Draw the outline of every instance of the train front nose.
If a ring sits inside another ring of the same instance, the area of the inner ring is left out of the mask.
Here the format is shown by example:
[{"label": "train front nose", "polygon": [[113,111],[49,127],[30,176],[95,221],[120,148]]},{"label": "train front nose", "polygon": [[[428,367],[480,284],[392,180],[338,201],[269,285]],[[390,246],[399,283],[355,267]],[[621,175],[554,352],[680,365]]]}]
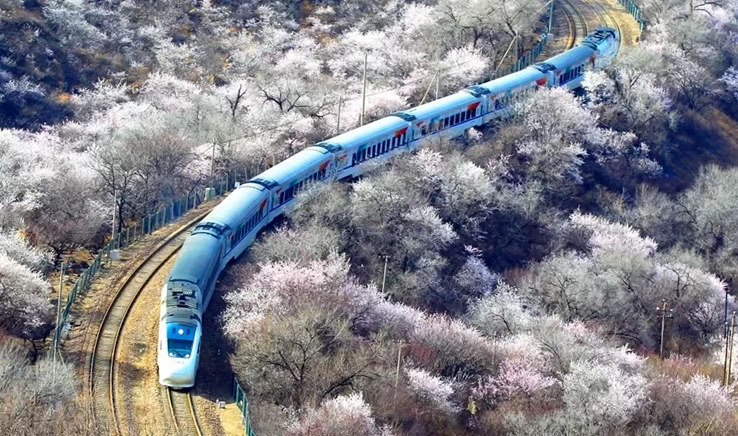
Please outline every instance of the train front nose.
[{"label": "train front nose", "polygon": [[167,359],[166,364],[159,367],[159,376],[161,384],[175,388],[188,388],[194,386],[195,380],[195,372],[193,359]]}]

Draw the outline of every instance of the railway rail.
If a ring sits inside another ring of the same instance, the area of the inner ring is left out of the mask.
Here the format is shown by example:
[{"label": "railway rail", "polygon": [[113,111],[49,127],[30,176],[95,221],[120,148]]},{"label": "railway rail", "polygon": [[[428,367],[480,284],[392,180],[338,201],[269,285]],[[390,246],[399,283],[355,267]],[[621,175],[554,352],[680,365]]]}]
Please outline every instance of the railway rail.
[{"label": "railway rail", "polygon": [[587,0],[558,0],[561,4],[569,21],[570,25],[570,29],[574,28],[570,42],[567,46],[567,50],[580,42],[587,34],[598,26],[604,26],[611,27],[617,30],[622,40],[622,32],[619,22],[613,15],[608,6],[599,1]]},{"label": "railway rail", "polygon": [[569,38],[566,45],[565,50],[567,50],[573,47],[584,39],[589,32],[589,26],[585,17],[582,13],[581,10],[576,7],[568,0],[558,0],[562,7],[568,23],[569,31]]},{"label": "railway rail", "polygon": [[[134,270],[117,290],[114,299],[105,313],[96,334],[89,364],[88,380],[90,391],[98,406],[97,413],[108,413],[115,433],[121,436],[125,434],[121,426],[119,392],[119,383],[117,354],[123,328],[129,313],[142,291],[166,262],[176,255],[187,237],[196,224],[210,212],[209,207],[187,224],[174,232],[145,259]],[[620,25],[607,6],[599,3],[590,3],[591,0],[558,0],[565,13],[570,33],[566,48],[569,49],[582,40],[596,24],[610,26],[620,31]],[[167,399],[169,419],[180,434],[204,436],[196,411],[191,391],[178,391],[162,387],[163,397]]]},{"label": "railway rail", "polygon": [[616,29],[621,38],[621,42],[618,48],[618,53],[622,44],[623,33],[620,26],[619,22],[610,11],[609,7],[600,2],[594,2],[590,0],[583,1],[601,20],[600,24],[606,26]]},{"label": "railway rail", "polygon": [[196,413],[192,396],[190,391],[178,391],[170,388],[166,388],[168,401],[168,408],[171,419],[178,434],[185,435],[189,435],[204,436]]},{"label": "railway rail", "polygon": [[[103,317],[96,335],[89,363],[89,382],[90,393],[97,404],[97,413],[105,413],[106,408],[110,416],[115,434],[123,435],[121,424],[118,396],[118,385],[120,381],[117,372],[118,367],[117,354],[123,328],[129,313],[142,291],[161,267],[176,254],[193,228],[212,208],[207,208],[194,219],[174,232],[135,268],[118,289],[114,298]],[[196,417],[189,392],[191,412],[191,416]],[[199,431],[199,423],[193,424]],[[184,427],[182,417],[179,422]],[[202,432],[192,433],[202,436]]]}]

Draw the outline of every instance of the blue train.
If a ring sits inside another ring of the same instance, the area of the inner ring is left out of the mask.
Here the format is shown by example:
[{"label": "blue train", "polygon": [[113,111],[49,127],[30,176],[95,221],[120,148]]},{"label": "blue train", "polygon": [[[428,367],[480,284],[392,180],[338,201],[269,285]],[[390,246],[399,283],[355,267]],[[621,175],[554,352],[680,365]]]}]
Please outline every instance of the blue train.
[{"label": "blue train", "polygon": [[620,37],[613,28],[599,28],[584,39],[581,44],[561,54],[517,72],[492,81],[473,86],[451,95],[405,111],[398,112],[310,147],[285,160],[237,188],[198,225],[183,245],[161,294],[158,358],[159,380],[161,384],[175,388],[187,388],[194,385],[199,361],[202,333],[202,317],[213,294],[217,277],[230,261],[242,254],[263,227],[294,205],[294,197],[311,184],[354,178],[366,171],[366,163],[384,160],[400,153],[406,153],[438,137],[458,137],[467,129],[506,116],[512,101],[539,87],[565,86],[571,89],[580,87],[584,71],[602,69],[616,56]]}]

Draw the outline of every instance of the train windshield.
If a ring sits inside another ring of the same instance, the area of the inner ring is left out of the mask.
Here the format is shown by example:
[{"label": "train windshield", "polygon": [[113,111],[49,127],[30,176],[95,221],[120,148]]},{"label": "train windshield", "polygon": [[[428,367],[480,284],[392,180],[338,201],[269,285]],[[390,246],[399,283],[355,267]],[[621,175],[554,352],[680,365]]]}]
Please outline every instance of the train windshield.
[{"label": "train windshield", "polygon": [[192,340],[168,339],[168,353],[169,357],[184,358],[190,358],[193,344]]},{"label": "train windshield", "polygon": [[194,342],[195,327],[183,324],[169,324],[167,327],[167,348],[169,357],[182,358],[190,358],[191,356]]}]

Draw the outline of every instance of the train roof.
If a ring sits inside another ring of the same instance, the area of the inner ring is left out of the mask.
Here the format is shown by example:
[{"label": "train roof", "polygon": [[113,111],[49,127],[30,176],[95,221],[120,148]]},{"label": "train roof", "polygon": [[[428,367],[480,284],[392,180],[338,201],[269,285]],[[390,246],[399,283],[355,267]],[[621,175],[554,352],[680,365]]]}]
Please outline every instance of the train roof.
[{"label": "train roof", "polygon": [[531,67],[529,67],[520,71],[506,75],[497,79],[487,82],[468,88],[469,92],[474,92],[480,88],[487,91],[492,94],[497,94],[546,77],[546,75],[540,71]]},{"label": "train roof", "polygon": [[568,67],[581,63],[590,57],[590,56],[596,52],[591,48],[587,46],[582,46],[580,45],[546,60],[545,64],[553,65],[558,72]]},{"label": "train roof", "polygon": [[231,193],[202,220],[200,224],[211,223],[218,223],[226,226],[232,229],[236,229],[260,203],[269,197],[269,192],[264,186],[253,183],[247,183],[240,186]]},{"label": "train roof", "polygon": [[168,282],[179,281],[184,281],[197,285],[202,290],[204,282],[212,271],[213,265],[219,261],[220,240],[208,234],[192,234],[187,238],[182,247],[176,261],[171,270],[169,275]]},{"label": "train roof", "polygon": [[609,27],[599,27],[594,31],[587,35],[580,45],[594,44],[596,45],[601,42],[611,37],[618,38],[618,33],[616,29]]},{"label": "train roof", "polygon": [[407,127],[407,122],[400,118],[393,116],[389,116],[357,128],[351,130],[317,144],[318,147],[325,147],[332,151],[337,151],[336,149],[332,149],[331,146],[336,146],[344,148],[349,148],[356,145],[362,145],[366,143],[368,139],[393,133],[400,129]]},{"label": "train roof", "polygon": [[465,105],[477,102],[477,98],[470,94],[462,91],[422,105],[405,111],[396,112],[396,116],[404,117],[407,121],[411,121],[425,119],[446,111]]},{"label": "train roof", "polygon": [[302,173],[305,169],[314,167],[319,165],[332,157],[326,149],[313,146],[301,151],[260,174],[249,181],[252,183],[256,183],[264,186],[270,189],[274,187],[291,181]]}]

